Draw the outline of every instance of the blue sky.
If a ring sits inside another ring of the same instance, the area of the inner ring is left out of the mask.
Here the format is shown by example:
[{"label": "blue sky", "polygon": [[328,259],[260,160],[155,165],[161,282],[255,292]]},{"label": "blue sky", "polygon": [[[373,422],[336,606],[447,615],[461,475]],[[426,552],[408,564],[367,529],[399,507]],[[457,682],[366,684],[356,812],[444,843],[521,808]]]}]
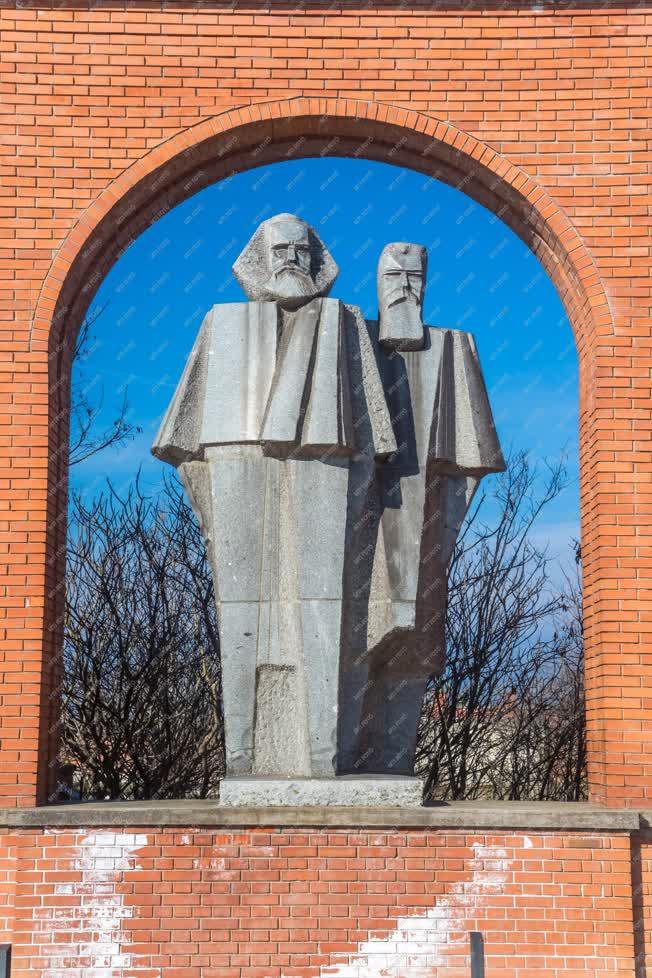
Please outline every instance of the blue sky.
[{"label": "blue sky", "polygon": [[570,538],[578,536],[577,359],[570,325],[552,284],[533,254],[497,217],[462,193],[414,171],[358,159],[319,158],[274,164],[239,174],[205,189],[157,221],[132,244],[103,281],[91,309],[104,308],[93,329],[95,341],[90,357],[75,373],[94,395],[103,389],[103,408],[98,424],[110,423],[126,388],[132,417],[144,431],[123,448],[110,449],[71,470],[71,486],[90,495],[100,490],[108,474],[117,488],[126,488],[141,467],[143,484],[155,490],[165,466],[150,455],[150,447],[206,311],[215,303],[245,300],[230,268],[262,219],[283,211],[299,214],[315,227],[341,268],[330,295],[360,306],[367,318],[376,318],[376,265],[382,248],[390,241],[417,241],[428,248],[428,279],[424,309],[428,324],[468,330],[475,335],[503,450],[528,449],[537,460],[568,456],[570,485],[548,511],[537,536],[550,542],[552,552],[563,553]]}]

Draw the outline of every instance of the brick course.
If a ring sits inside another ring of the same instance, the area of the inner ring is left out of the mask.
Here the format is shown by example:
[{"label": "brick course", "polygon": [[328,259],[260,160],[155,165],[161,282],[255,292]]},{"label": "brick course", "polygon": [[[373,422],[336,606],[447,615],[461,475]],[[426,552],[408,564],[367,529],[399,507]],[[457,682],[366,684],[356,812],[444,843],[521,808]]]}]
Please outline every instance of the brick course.
[{"label": "brick course", "polygon": [[29,805],[48,796],[57,724],[57,656],[65,538],[67,414],[70,342],[102,276],[121,249],[159,213],[221,175],[264,162],[318,152],[353,154],[413,166],[457,184],[501,214],[536,251],[560,291],[574,328],[580,361],[581,487],[586,610],[587,686],[592,797],[612,805],[648,805],[652,791],[650,641],[652,631],[650,413],[652,342],[650,327],[650,6],[604,5],[458,8],[419,3],[408,9],[381,2],[363,9],[348,1],[335,8],[315,1],[302,10],[251,3],[229,6],[64,0],[62,4],[29,1],[0,8],[1,194],[0,307],[3,472],[0,478],[0,602],[5,616],[0,653],[0,801],[6,805]]},{"label": "brick course", "polygon": [[470,832],[464,831],[280,828],[189,829],[74,829],[13,831],[0,841],[0,940],[13,943],[12,978],[293,978],[377,978],[410,974],[411,978],[469,978],[469,931],[483,933],[488,978],[635,978],[629,834],[587,832]]}]

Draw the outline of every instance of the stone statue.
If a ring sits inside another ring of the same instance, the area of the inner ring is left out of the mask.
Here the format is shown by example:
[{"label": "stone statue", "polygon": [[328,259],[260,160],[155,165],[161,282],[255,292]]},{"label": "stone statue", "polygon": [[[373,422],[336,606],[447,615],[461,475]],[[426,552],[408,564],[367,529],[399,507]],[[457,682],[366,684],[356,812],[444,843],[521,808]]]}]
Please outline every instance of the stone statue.
[{"label": "stone statue", "polygon": [[374,781],[373,775],[412,775],[417,721],[426,681],[441,666],[446,593],[445,568],[459,526],[481,475],[504,468],[473,342],[467,334],[424,328],[421,314],[425,274],[425,250],[415,245],[389,245],[379,265],[379,322],[366,322],[358,308],[327,296],[339,270],[317,233],[300,218],[284,213],[262,223],[234,265],[234,273],[250,302],[216,305],[206,316],[152,450],[156,456],[177,466],[205,538],[213,570],[221,646],[227,774],[222,790],[223,803],[313,801],[331,803],[415,803],[418,792]]},{"label": "stone statue", "polygon": [[378,266],[379,321],[367,323],[377,354],[382,383],[393,424],[397,451],[375,468],[375,491],[367,498],[367,528],[374,542],[367,559],[370,594],[367,634],[358,623],[343,639],[342,652],[351,664],[339,703],[340,716],[347,716],[355,734],[351,740],[341,730],[339,771],[413,775],[417,728],[427,681],[444,667],[447,567],[460,528],[482,475],[505,469],[473,337],[468,333],[424,326],[422,315],[428,253],[421,245],[394,242],[383,249]]}]

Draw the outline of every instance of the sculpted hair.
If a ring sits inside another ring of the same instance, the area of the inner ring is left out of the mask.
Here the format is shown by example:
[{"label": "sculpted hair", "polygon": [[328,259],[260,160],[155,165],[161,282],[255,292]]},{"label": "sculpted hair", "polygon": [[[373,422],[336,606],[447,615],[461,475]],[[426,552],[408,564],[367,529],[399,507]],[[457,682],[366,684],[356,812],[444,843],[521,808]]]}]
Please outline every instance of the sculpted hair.
[{"label": "sculpted hair", "polygon": [[327,248],[312,227],[300,218],[285,212],[262,222],[232,267],[234,275],[248,297],[253,300],[270,301],[277,301],[277,297],[269,287],[270,266],[269,245],[267,230],[270,225],[283,222],[300,224],[307,229],[311,256],[311,276],[314,283],[314,291],[308,298],[327,295],[338,275],[339,269]]}]

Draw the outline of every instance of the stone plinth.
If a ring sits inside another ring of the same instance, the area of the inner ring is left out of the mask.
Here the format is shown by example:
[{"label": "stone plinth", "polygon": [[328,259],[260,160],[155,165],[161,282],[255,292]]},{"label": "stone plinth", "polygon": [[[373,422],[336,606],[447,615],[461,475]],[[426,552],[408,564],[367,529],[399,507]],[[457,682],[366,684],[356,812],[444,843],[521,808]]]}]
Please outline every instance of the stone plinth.
[{"label": "stone plinth", "polygon": [[329,778],[316,778],[230,777],[223,780],[220,786],[220,804],[225,807],[241,807],[262,806],[266,807],[311,806],[353,806],[395,808],[417,808],[422,806],[423,784],[421,779],[414,777],[371,775],[367,776],[348,776]]}]

